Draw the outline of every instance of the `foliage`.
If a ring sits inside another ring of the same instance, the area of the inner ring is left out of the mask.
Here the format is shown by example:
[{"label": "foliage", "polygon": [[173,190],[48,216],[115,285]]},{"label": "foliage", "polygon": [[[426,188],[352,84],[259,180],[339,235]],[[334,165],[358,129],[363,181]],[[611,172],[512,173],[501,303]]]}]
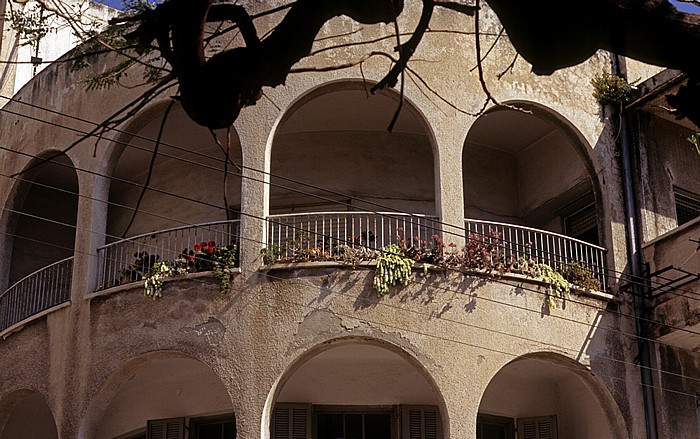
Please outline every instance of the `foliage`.
[{"label": "foliage", "polygon": [[621,102],[628,94],[632,86],[623,78],[607,72],[602,72],[601,74],[597,75],[591,80],[591,84],[594,90],[593,95],[598,102],[603,105]]},{"label": "foliage", "polygon": [[400,284],[405,286],[409,283],[413,265],[415,261],[407,255],[405,249],[396,244],[390,244],[382,249],[380,254],[376,262],[376,269],[373,284],[374,288],[380,296],[387,294],[390,287]]},{"label": "foliage", "polygon": [[18,10],[12,7],[10,2],[10,10],[4,18],[10,25],[11,29],[15,31],[19,37],[22,45],[31,45],[36,46],[48,33],[51,29],[49,22],[51,15],[45,12],[40,5],[28,6],[22,10]]},{"label": "foliage", "polygon": [[556,271],[551,266],[541,263],[534,266],[534,272],[535,276],[543,279],[547,284],[547,293],[545,297],[545,303],[549,308],[551,310],[556,309],[559,301],[559,300],[569,299],[571,284],[564,278],[562,274]]},{"label": "foliage", "polygon": [[166,278],[184,275],[190,273],[212,271],[221,291],[227,291],[230,287],[238,257],[238,250],[236,245],[216,246],[214,241],[195,244],[192,250],[184,249],[174,261],[158,261],[148,268],[142,270],[144,281],[144,295],[154,299],[162,297],[163,282]]},{"label": "foliage", "polygon": [[385,295],[391,286],[408,284],[410,280],[411,270],[415,263],[423,263],[426,271],[430,265],[466,273],[480,271],[493,275],[512,273],[543,279],[548,285],[545,302],[550,309],[556,308],[559,300],[567,298],[572,285],[591,290],[601,290],[600,282],[583,261],[575,261],[553,267],[534,258],[530,246],[526,245],[521,254],[507,254],[500,232],[491,231],[487,234],[471,233],[461,250],[453,243],[445,245],[441,237],[433,234],[431,244],[418,237],[413,237],[411,246],[403,236],[403,230],[399,229],[396,238],[396,243],[387,246],[378,251],[353,242],[366,243],[361,237],[352,238],[349,245],[333,246],[327,243],[313,243],[307,234],[301,233],[281,246],[261,249],[264,264],[280,262],[339,261],[352,265],[365,261],[376,262],[376,266],[373,286],[379,295]]},{"label": "foliage", "polygon": [[600,291],[601,287],[600,281],[596,278],[591,270],[586,267],[584,261],[574,261],[570,263],[561,265],[558,270],[567,281],[574,285],[587,290]]},{"label": "foliage", "polygon": [[138,281],[148,274],[154,266],[160,260],[160,255],[150,255],[146,251],[134,253],[134,261],[130,265],[119,272],[119,283]]}]

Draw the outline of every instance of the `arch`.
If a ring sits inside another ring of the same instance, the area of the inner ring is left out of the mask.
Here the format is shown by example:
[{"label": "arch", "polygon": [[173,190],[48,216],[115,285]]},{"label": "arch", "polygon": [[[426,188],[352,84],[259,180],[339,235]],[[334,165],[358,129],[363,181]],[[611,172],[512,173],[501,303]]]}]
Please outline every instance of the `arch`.
[{"label": "arch", "polygon": [[[268,396],[263,413],[261,430],[264,438],[273,419],[277,404],[302,404],[310,408],[309,416],[336,411],[342,411],[344,407],[350,407],[357,413],[361,413],[367,407],[393,407],[395,411],[400,407],[432,407],[436,417],[437,428],[443,431],[445,437],[449,437],[449,422],[445,402],[441,392],[425,366],[414,356],[401,347],[385,340],[367,337],[344,337],[326,341],[310,348],[291,362],[275,383]],[[397,432],[393,437],[399,437]]]},{"label": "arch", "polygon": [[[478,439],[503,438],[513,438],[512,434],[506,433],[522,421],[524,426],[529,421],[538,422],[543,419],[559,432],[557,437],[576,439],[597,439],[630,437],[623,417],[617,404],[607,388],[587,367],[570,358],[551,352],[532,352],[514,359],[503,366],[492,376],[481,397],[477,419],[477,435]],[[502,434],[494,436],[488,434],[488,430]]]},{"label": "arch", "polygon": [[[137,115],[114,140],[101,167],[103,172],[110,176],[109,191],[109,202],[106,227],[107,241],[111,241],[123,236],[132,236],[173,227],[227,219],[227,213],[223,206],[223,175],[225,154],[207,129],[197,125],[189,119],[179,103],[174,104],[165,123],[162,138],[151,179],[134,224],[126,230],[141,189],[147,178],[149,165],[164,115],[170,103],[161,101],[150,106]],[[235,211],[240,209],[240,178],[234,166],[229,166],[229,175],[227,184],[229,208]],[[236,130],[231,129],[231,160],[235,163],[241,163],[242,151]],[[225,132],[218,131],[217,136],[225,149],[226,141]]]},{"label": "arch", "polygon": [[49,161],[45,159],[61,151],[47,150],[27,164],[24,169],[33,168],[16,181],[11,190],[7,208],[3,215],[4,238],[3,253],[4,275],[0,285],[3,289],[29,274],[60,260],[73,256],[75,244],[79,190],[79,180],[72,160],[65,153]]},{"label": "arch", "polygon": [[[420,109],[405,97],[401,113],[391,134],[386,131],[401,96],[393,90],[383,90],[372,95],[368,91],[373,83],[356,79],[345,79],[325,83],[309,89],[288,106],[275,123],[266,147],[266,171],[270,172],[271,185],[266,198],[267,209],[271,213],[281,213],[332,210],[384,210],[376,204],[386,206],[390,210],[435,215],[438,197],[437,178],[438,149],[433,131]],[[370,183],[371,179],[381,178],[383,193],[374,190]],[[306,186],[275,178],[277,174],[312,185]],[[293,195],[295,189],[306,191],[311,195]],[[317,190],[313,186],[331,189],[335,194]],[[399,183],[391,183],[397,177],[407,177]],[[292,187],[285,194],[281,186]],[[368,200],[374,204],[365,204],[358,200]],[[305,149],[294,148],[303,144]],[[379,174],[379,170],[385,170],[386,174]]]},{"label": "arch", "polygon": [[21,389],[10,393],[0,400],[0,439],[20,439],[30,437],[52,439],[58,439],[58,433],[54,417],[50,408],[43,397],[39,392],[27,389]]},{"label": "arch", "polygon": [[83,438],[110,438],[129,433],[137,433],[145,429],[148,421],[175,418],[183,418],[186,425],[197,420],[214,418],[218,420],[224,419],[229,423],[233,422],[235,439],[235,423],[234,410],[229,393],[218,374],[209,366],[192,356],[177,351],[158,351],[144,354],[126,361],[112,372],[92,398],[83,419],[78,437]]},{"label": "arch", "polygon": [[[463,188],[465,200],[465,217],[514,223],[565,234],[561,218],[593,203],[598,213],[595,236],[586,235],[582,238],[597,244],[605,242],[605,217],[607,211],[603,202],[603,193],[598,176],[600,168],[591,146],[579,130],[568,120],[553,109],[532,101],[512,101],[505,103],[525,111],[503,106],[493,107],[475,121],[466,137],[463,150]],[[471,158],[476,164],[469,163]]]}]

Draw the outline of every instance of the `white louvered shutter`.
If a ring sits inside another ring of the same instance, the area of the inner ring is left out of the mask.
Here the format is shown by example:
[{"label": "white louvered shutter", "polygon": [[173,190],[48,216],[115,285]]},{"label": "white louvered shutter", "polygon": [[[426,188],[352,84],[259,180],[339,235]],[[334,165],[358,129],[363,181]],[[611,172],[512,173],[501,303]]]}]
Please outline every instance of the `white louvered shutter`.
[{"label": "white louvered shutter", "polygon": [[441,433],[438,408],[434,406],[401,406],[402,420],[402,428],[401,439],[441,439]]},{"label": "white louvered shutter", "polygon": [[518,419],[517,424],[518,439],[558,439],[556,416],[552,415],[553,416],[548,416]]},{"label": "white louvered shutter", "polygon": [[304,404],[277,404],[273,413],[271,425],[271,435],[272,439],[311,439],[311,414],[310,405]]},{"label": "white louvered shutter", "polygon": [[173,418],[169,419],[149,420],[147,423],[147,439],[184,439],[184,418]]}]

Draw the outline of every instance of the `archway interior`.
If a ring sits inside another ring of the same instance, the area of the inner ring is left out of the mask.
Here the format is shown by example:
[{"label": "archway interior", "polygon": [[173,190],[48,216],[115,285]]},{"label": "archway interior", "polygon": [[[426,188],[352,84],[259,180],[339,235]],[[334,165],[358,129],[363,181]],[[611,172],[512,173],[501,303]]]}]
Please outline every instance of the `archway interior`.
[{"label": "archway interior", "polygon": [[[149,185],[132,226],[127,228],[143,186],[146,182],[156,140],[162,123],[164,110],[141,128],[123,150],[116,165],[110,187],[107,232],[107,241],[182,226],[222,220],[227,218],[224,202],[224,152],[207,129],[197,125],[189,119],[179,105],[175,105],[168,115]],[[241,179],[235,167],[230,164],[227,182],[227,200],[229,209],[235,214],[240,208]],[[232,144],[230,158],[234,163],[241,163],[242,156],[240,144],[236,134],[232,131]],[[227,144],[225,131],[218,131],[216,135],[224,148]]]},{"label": "archway interior", "polygon": [[12,253],[9,274],[9,285],[34,272],[53,263],[73,255],[74,250],[78,202],[78,181],[76,172],[70,160],[64,155],[56,158],[49,162],[44,162],[32,171],[25,182],[20,185],[15,203],[16,207],[10,223],[10,233],[12,237]]},{"label": "archway interior", "polygon": [[543,118],[517,110],[501,110],[488,113],[478,119],[469,131],[463,151],[463,182],[465,218],[495,221],[532,227],[575,237],[595,244],[599,241],[591,176],[588,172],[575,146],[560,127]]},{"label": "archway interior", "polygon": [[[514,432],[516,428],[528,437],[537,438],[598,439],[612,438],[607,417],[598,400],[584,382],[572,369],[541,359],[518,359],[507,365],[497,373],[489,384],[480,402],[477,424],[477,439],[515,439]],[[522,437],[519,432],[517,437]]]},{"label": "archway interior", "polygon": [[54,418],[50,409],[41,395],[35,392],[31,392],[22,398],[12,407],[8,417],[4,425],[0,425],[0,438],[5,439],[22,439],[27,438],[58,439],[58,434]]},{"label": "archway interior", "polygon": [[334,439],[340,437],[373,437],[380,439],[417,437],[409,435],[409,425],[426,438],[440,436],[439,397],[434,388],[420,371],[404,357],[388,349],[368,344],[347,344],[334,347],[315,355],[292,373],[281,388],[276,401],[271,427],[273,437],[283,437],[286,430],[292,428],[308,432],[302,437],[310,439]]},{"label": "archway interior", "polygon": [[[109,403],[97,430],[96,438],[109,439],[123,435],[136,439],[145,438],[147,426],[164,427],[173,433],[167,438],[178,439],[185,439],[184,430],[190,429],[190,436],[202,439],[235,439],[236,430],[232,404],[224,385],[211,369],[197,360],[190,358],[164,358],[147,362],[136,371],[121,377],[123,381],[116,393]],[[198,436],[191,436],[196,429]]]},{"label": "archway interior", "polygon": [[[430,140],[418,115],[405,103],[393,132],[389,133],[387,128],[397,106],[396,98],[386,93],[369,94],[360,88],[327,92],[309,100],[293,110],[281,124],[274,137],[271,155],[270,213],[301,213],[331,211],[364,210],[380,211],[384,209],[361,201],[371,201],[401,212],[434,215],[435,209],[433,155]],[[276,178],[282,176],[314,186],[307,186]],[[325,188],[350,197],[345,197],[325,192]]]}]

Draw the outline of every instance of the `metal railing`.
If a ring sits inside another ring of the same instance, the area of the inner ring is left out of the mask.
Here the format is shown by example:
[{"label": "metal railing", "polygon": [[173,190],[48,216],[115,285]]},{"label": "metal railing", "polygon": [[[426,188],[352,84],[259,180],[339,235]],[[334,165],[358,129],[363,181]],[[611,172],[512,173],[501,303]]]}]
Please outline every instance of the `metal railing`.
[{"label": "metal railing", "polygon": [[380,249],[392,243],[396,243],[398,237],[405,240],[407,246],[415,245],[416,239],[432,243],[431,237],[441,228],[437,218],[418,214],[358,212],[325,212],[321,213],[309,213],[274,215],[268,216],[268,247],[277,249],[280,253],[278,259],[292,258],[297,247],[314,247],[330,255],[334,254],[340,246],[346,245],[356,247],[363,246],[374,249]]},{"label": "metal railing", "polygon": [[34,315],[53,307],[69,301],[71,293],[71,282],[73,263],[73,256],[51,264],[26,276],[14,284],[0,295],[0,332]]},{"label": "metal railing", "polygon": [[229,221],[220,221],[168,229],[145,234],[124,239],[98,248],[97,253],[99,265],[97,291],[119,285],[141,280],[155,262],[162,261],[171,261],[183,254],[193,250],[196,244],[213,241],[218,246],[234,244],[238,245],[239,237],[239,219]]},{"label": "metal railing", "polygon": [[567,264],[576,263],[592,273],[600,283],[602,292],[606,290],[606,280],[604,258],[605,248],[566,236],[546,231],[511,224],[469,219],[465,219],[466,239],[485,239],[494,238],[498,240],[498,244],[506,258],[531,258],[539,263],[545,263],[554,268],[560,268]]}]

